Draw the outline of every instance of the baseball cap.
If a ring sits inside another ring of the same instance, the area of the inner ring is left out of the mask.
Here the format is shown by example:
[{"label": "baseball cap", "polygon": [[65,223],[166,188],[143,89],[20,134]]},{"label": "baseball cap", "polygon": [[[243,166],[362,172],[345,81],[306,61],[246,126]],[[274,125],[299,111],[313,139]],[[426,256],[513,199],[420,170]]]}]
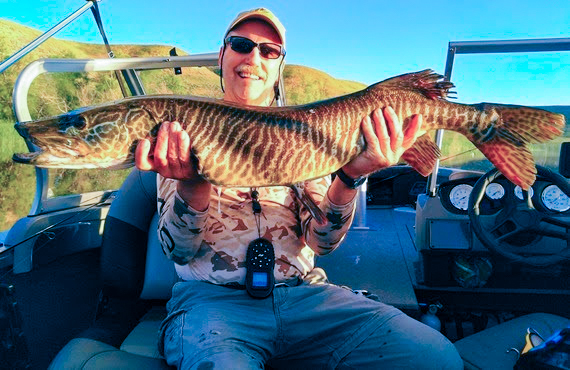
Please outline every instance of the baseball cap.
[{"label": "baseball cap", "polygon": [[246,20],[251,19],[259,19],[266,22],[274,28],[278,34],[281,40],[283,46],[285,49],[285,28],[276,16],[272,12],[265,8],[258,8],[256,9],[249,10],[239,13],[237,16],[230,24],[224,36],[224,40],[228,33],[232,30],[240,23]]}]

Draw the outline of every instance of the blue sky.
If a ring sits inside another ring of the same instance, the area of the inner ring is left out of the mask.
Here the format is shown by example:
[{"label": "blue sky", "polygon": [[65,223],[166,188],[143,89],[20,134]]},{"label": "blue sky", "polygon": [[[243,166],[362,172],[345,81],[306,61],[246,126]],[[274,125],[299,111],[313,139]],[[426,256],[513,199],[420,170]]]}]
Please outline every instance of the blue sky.
[{"label": "blue sky", "polygon": [[[186,0],[159,1],[137,0],[104,0],[99,3],[105,28],[111,43],[161,44],[172,45],[191,53],[216,52],[228,23],[242,10],[260,6],[268,7],[277,14],[287,29],[287,62],[320,69],[336,77],[370,84],[398,74],[430,68],[443,74],[448,43],[454,41],[502,40],[570,37],[570,0],[552,0],[541,6],[537,0],[453,1],[344,1],[298,0],[276,1],[227,1],[193,2]],[[460,56],[456,58],[452,80],[457,85],[458,101],[471,103],[486,101],[531,105],[570,105],[570,52],[563,53],[506,54]],[[84,0],[0,0],[0,17],[45,31],[84,4]],[[87,42],[101,43],[92,15],[88,12],[55,37]]]}]

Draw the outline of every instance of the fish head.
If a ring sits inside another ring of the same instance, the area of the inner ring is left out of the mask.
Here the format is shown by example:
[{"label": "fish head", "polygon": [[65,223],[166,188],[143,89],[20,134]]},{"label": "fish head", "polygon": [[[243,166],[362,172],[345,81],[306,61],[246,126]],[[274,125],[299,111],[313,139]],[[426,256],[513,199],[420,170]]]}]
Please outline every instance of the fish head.
[{"label": "fish head", "polygon": [[[18,123],[14,126],[17,131],[32,146],[34,151],[27,153],[14,153],[13,160],[18,163],[29,164],[45,168],[123,168],[131,166],[136,145],[128,141],[129,133],[124,124],[124,115],[99,109],[76,110],[60,116],[34,121]],[[129,164],[123,164],[126,160]]]}]

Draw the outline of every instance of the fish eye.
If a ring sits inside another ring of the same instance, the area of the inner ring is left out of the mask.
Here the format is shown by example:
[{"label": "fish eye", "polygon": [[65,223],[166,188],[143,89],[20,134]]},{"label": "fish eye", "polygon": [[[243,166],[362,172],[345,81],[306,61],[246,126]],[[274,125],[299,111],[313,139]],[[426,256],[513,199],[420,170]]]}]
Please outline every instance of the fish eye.
[{"label": "fish eye", "polygon": [[86,123],[83,117],[78,117],[78,119],[73,123],[75,128],[79,129],[80,130],[85,128],[86,127]]}]

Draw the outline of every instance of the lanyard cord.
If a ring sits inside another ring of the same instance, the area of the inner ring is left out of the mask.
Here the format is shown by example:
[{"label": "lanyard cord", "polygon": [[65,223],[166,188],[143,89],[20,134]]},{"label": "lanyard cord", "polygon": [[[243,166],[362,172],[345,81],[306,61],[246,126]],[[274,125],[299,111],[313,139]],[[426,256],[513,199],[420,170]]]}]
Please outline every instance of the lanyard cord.
[{"label": "lanyard cord", "polygon": [[258,198],[259,196],[259,192],[255,189],[257,188],[252,188],[251,192],[252,202],[252,207],[258,231],[259,238],[261,238],[260,217],[261,212],[262,210],[261,205]]}]

